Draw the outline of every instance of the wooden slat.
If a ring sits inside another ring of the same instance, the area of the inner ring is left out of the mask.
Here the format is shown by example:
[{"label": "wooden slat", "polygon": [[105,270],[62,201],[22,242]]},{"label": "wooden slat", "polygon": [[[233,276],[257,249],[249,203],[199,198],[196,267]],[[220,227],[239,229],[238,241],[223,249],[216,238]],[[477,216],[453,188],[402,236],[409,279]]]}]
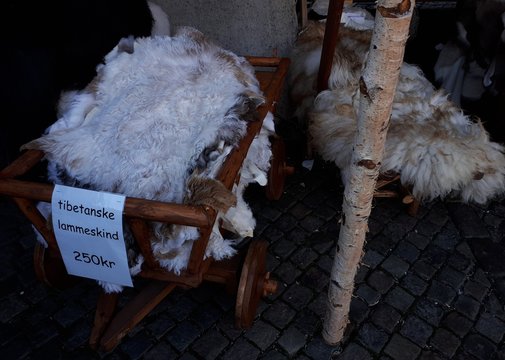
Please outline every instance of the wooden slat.
[{"label": "wooden slat", "polygon": [[102,290],[99,296],[96,309],[94,321],[94,325],[89,340],[89,344],[92,349],[96,350],[100,342],[100,339],[105,331],[111,320],[113,316],[117,306],[119,294],[117,293],[106,293]]},{"label": "wooden slat", "polygon": [[166,297],[176,286],[174,283],[169,283],[157,281],[151,281],[144,289],[121,309],[114,318],[104,334],[101,340],[100,346],[103,351],[108,352],[115,348],[122,338]]},{"label": "wooden slat", "polygon": [[11,178],[19,176],[24,174],[32,168],[44,157],[44,152],[37,150],[30,150],[25,152],[18,158],[5,168],[0,171],[0,178]]},{"label": "wooden slat", "polygon": [[159,264],[153,254],[151,244],[150,238],[152,233],[151,228],[144,220],[136,218],[127,218],[128,223],[129,227],[133,234],[137,244],[144,258],[145,264],[150,268],[154,269],[159,268]]},{"label": "wooden slat", "polygon": [[344,0],[330,0],[329,5],[327,18],[320,63],[317,82],[317,89],[318,93],[328,88],[328,80],[330,75],[333,62],[333,58],[338,38],[338,34],[341,18],[343,8]]}]

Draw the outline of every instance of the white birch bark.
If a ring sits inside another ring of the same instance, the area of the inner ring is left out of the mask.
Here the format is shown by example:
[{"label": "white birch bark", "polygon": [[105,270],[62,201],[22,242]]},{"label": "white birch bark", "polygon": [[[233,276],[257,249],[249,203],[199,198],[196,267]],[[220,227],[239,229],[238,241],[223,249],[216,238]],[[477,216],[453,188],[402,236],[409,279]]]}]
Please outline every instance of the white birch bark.
[{"label": "white birch bark", "polygon": [[360,97],[358,119],[358,131],[355,141],[350,172],[350,180],[344,192],[342,222],[329,285],[327,309],[323,331],[323,339],[330,344],[337,344],[342,340],[348,321],[348,316],[354,285],[354,279],[362,255],[366,232],[368,231],[368,218],[370,214],[374,190],[384,150],[384,145],[390,117],[393,99],[403,58],[412,13],[416,0],[378,0],[374,30],[367,62],[360,81]]}]

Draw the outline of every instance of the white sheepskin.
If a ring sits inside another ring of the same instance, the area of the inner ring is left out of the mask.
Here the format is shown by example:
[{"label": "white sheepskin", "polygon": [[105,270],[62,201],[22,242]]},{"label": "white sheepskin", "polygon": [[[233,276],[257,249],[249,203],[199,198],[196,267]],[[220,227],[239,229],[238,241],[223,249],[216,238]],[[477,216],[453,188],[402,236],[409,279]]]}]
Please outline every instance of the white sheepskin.
[{"label": "white sheepskin", "polygon": [[[49,177],[52,182],[123,194],[127,196],[177,203],[187,203],[192,200],[186,185],[188,180],[195,177],[214,178],[226,157],[244,135],[251,113],[263,100],[252,66],[244,59],[211,43],[196,29],[182,28],[172,37],[158,37],[138,39],[124,52],[119,45],[106,56],[104,65],[99,67],[97,79],[82,92],[67,93],[62,99],[59,109],[61,118],[49,128],[44,136],[27,144],[24,148],[36,148],[44,151],[49,162]],[[240,236],[252,236],[255,224],[254,216],[241,196],[248,183],[257,182],[264,185],[271,155],[269,136],[273,134],[273,118],[270,113],[265,119],[260,133],[253,142],[243,164],[240,180],[234,190],[238,203],[217,217]],[[193,242],[200,236],[197,228],[172,224],[153,223],[152,251],[163,267],[176,273],[182,271],[187,265]],[[223,239],[216,224],[209,241],[206,255],[218,260],[235,254],[234,241]],[[137,272],[143,259],[140,255],[131,265],[133,273]],[[111,284],[101,283],[106,291],[120,291],[121,287]]]},{"label": "white sheepskin", "polygon": [[[419,200],[428,200],[449,195],[459,195],[463,201],[482,203],[505,191],[505,159],[503,146],[492,142],[480,122],[474,121],[448,100],[446,94],[436,90],[417,67],[405,63],[401,69],[399,81],[394,100],[390,126],[386,141],[384,158],[380,169],[382,173],[393,171],[400,173],[402,184],[413,186],[413,193]],[[351,29],[345,26],[341,27],[332,70],[329,81],[329,90],[321,92],[314,101],[318,62],[314,54],[321,51],[325,23],[311,23],[305,33],[301,34],[295,46],[291,79],[292,96],[298,107],[297,115],[301,121],[307,121],[313,147],[325,160],[334,161],[341,171],[344,184],[348,184],[348,173],[354,139],[356,134],[359,93],[358,81],[366,58],[372,31]],[[296,84],[299,79],[304,84]]]}]

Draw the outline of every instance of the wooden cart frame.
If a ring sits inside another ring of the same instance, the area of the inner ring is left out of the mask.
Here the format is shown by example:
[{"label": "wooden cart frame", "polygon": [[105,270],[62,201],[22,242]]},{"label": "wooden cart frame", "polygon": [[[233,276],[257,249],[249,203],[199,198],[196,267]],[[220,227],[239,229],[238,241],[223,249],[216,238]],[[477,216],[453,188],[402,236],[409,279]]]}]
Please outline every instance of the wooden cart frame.
[{"label": "wooden cart frame", "polygon": [[[235,312],[236,326],[243,328],[251,327],[260,297],[275,291],[277,283],[270,279],[265,267],[267,243],[263,241],[253,241],[249,247],[241,270],[239,256],[223,261],[215,261],[211,258],[204,259],[205,250],[217,215],[215,210],[208,206],[192,206],[127,197],[125,202],[124,217],[130,228],[144,258],[142,269],[138,276],[149,279],[148,283],[136,296],[119,310],[117,305],[120,293],[106,293],[102,291],[98,299],[94,324],[89,341],[90,346],[106,352],[112,350],[131,329],[137,324],[176,287],[196,288],[205,280],[225,284],[228,290],[236,289],[237,297]],[[44,155],[42,151],[31,150],[24,153],[10,165],[0,172],[0,194],[11,197],[23,213],[46,240],[47,249],[37,243],[34,253],[34,265],[37,278],[50,286],[61,287],[72,278],[67,275],[53,231],[48,222],[36,208],[36,201],[51,202],[54,185],[19,179],[43,160]],[[276,104],[280,97],[290,60],[283,58],[247,57],[251,64],[256,67],[256,74],[267,102],[258,109],[258,120],[250,123],[246,135],[228,157],[221,168],[217,178],[229,189],[239,180],[241,167],[252,141],[258,135],[267,112],[274,112]],[[199,227],[200,237],[193,245],[187,269],[178,275],[161,268],[153,255],[150,242],[150,221]],[[285,175],[288,171],[283,158],[284,153],[281,139],[273,139],[273,156],[267,189],[267,198],[278,199],[282,193]]]}]

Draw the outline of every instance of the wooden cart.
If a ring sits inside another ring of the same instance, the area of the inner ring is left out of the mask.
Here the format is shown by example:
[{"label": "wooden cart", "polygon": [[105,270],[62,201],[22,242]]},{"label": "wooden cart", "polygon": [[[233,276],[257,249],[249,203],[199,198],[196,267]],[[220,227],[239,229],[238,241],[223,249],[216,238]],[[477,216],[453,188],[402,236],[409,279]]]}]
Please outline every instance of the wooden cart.
[{"label": "wooden cart", "polygon": [[[107,352],[113,349],[129,331],[137,324],[176,287],[197,288],[204,280],[224,284],[229,289],[235,289],[237,296],[235,314],[236,326],[243,328],[251,326],[261,297],[276,290],[277,283],[270,279],[265,267],[267,244],[263,241],[252,241],[245,255],[239,256],[219,262],[210,258],[204,259],[204,255],[212,228],[216,219],[216,211],[209,206],[192,206],[127,197],[125,202],[124,217],[145,260],[139,276],[148,279],[147,284],[136,296],[119,310],[117,305],[120,293],[101,293],[98,299],[94,324],[89,342],[90,346]],[[48,244],[47,249],[37,243],[34,253],[34,266],[37,278],[50,286],[62,287],[73,278],[67,275],[53,231],[36,207],[38,201],[50,202],[54,185],[23,180],[23,176],[40,163],[44,156],[41,151],[29,150],[0,172],[0,193],[13,199],[24,214],[43,236]],[[256,67],[256,74],[266,98],[266,103],[258,109],[259,119],[249,124],[247,134],[228,157],[219,172],[218,178],[229,190],[240,177],[240,169],[252,141],[259,132],[267,112],[273,112],[280,95],[290,60],[283,58],[271,58],[249,57],[251,64]],[[178,275],[161,268],[151,252],[149,221],[164,222],[199,227],[201,237],[194,243],[187,269]],[[269,199],[278,199],[282,193],[285,176],[290,169],[285,166],[283,144],[279,138],[273,138],[272,142],[273,158],[266,192]]]}]

